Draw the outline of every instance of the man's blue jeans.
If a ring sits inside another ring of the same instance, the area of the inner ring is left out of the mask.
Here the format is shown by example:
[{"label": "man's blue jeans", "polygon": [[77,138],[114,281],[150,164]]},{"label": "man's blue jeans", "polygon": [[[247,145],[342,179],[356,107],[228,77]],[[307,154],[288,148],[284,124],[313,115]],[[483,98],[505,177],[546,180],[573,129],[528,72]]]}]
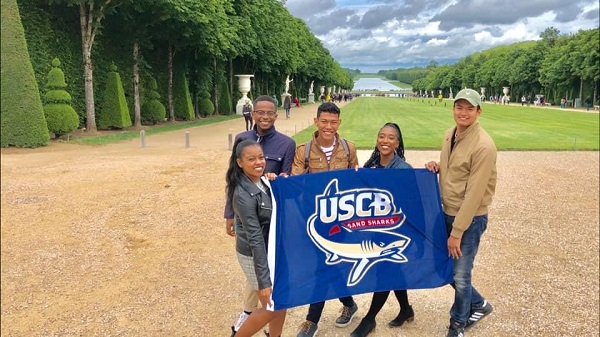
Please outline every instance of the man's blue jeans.
[{"label": "man's blue jeans", "polygon": [[[472,308],[478,308],[483,306],[484,299],[471,284],[473,264],[478,250],[481,237],[486,229],[488,220],[488,214],[479,216],[475,216],[469,228],[463,234],[461,241],[461,247],[462,256],[458,259],[454,260],[454,267],[453,271],[454,279],[455,297],[453,305],[450,311],[451,321],[459,322],[464,326],[467,322]],[[445,215],[445,220],[448,236],[451,233],[454,220],[454,216]]]}]

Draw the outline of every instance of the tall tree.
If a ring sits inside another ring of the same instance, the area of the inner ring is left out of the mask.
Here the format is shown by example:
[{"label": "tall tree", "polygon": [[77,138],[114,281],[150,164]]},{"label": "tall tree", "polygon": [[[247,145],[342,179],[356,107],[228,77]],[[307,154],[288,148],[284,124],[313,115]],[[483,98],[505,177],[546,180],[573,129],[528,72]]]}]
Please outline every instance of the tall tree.
[{"label": "tall tree", "polygon": [[59,4],[69,6],[79,6],[79,11],[80,29],[82,45],[83,64],[84,74],[84,85],[86,105],[86,131],[93,132],[97,130],[95,117],[95,105],[93,83],[92,50],[95,38],[101,28],[101,22],[107,13],[112,11],[115,7],[111,4],[111,0],[101,0],[98,5],[95,0],[49,0],[49,4]]}]

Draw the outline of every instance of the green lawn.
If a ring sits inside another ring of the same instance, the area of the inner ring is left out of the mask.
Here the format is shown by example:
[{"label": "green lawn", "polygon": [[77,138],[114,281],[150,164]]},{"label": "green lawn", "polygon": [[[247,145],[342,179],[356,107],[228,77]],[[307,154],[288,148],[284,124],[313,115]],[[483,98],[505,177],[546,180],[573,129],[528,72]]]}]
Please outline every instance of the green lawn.
[{"label": "green lawn", "polygon": [[400,82],[396,80],[389,80],[388,82],[402,89],[412,89],[412,85],[411,84],[403,83],[405,82]]},{"label": "green lawn", "polygon": [[[518,104],[503,105],[484,104],[480,122],[494,140],[499,150],[599,150],[600,146],[599,113],[574,112],[540,108],[522,107]],[[433,99],[411,99],[376,97],[356,98],[342,109],[342,124],[339,131],[342,136],[354,142],[361,149],[373,149],[379,128],[387,122],[397,122],[401,127],[406,149],[440,149],[444,131],[454,126],[452,114],[452,101],[447,99],[440,103]],[[315,130],[314,126],[297,134],[293,138],[299,143],[306,142]]]},{"label": "green lawn", "polygon": [[354,76],[354,80],[356,80],[362,78],[379,78],[385,80],[385,77],[376,73],[361,73]]},{"label": "green lawn", "polygon": [[[204,125],[215,123],[237,118],[241,118],[241,115],[235,115],[218,116],[214,116],[192,121],[186,122],[167,123],[162,125],[153,126],[144,131],[147,136],[148,135],[179,130]],[[108,135],[84,137],[72,139],[71,142],[85,144],[92,144],[99,145],[111,143],[137,138],[140,136],[140,131],[129,131],[126,130],[122,131],[116,131]]]}]

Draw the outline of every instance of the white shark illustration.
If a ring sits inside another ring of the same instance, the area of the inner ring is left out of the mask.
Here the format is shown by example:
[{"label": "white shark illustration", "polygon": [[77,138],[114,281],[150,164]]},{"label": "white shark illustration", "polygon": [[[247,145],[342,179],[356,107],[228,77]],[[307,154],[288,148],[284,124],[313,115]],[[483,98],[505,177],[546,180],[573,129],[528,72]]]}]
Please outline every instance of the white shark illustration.
[{"label": "white shark illustration", "polygon": [[[349,275],[347,285],[353,286],[359,283],[371,267],[375,264],[382,261],[389,261],[397,263],[407,262],[406,258],[402,253],[410,241],[410,238],[397,233],[391,232],[390,229],[398,228],[405,220],[404,216],[400,217],[400,223],[391,228],[383,229],[365,229],[359,232],[355,232],[344,227],[348,234],[343,243],[330,240],[319,234],[315,227],[315,223],[318,217],[318,210],[309,219],[307,231],[311,239],[327,256],[326,263],[330,265],[339,263],[343,261],[353,263],[353,267]],[[323,196],[328,196],[340,193],[338,192],[337,180],[333,180],[326,188]],[[367,238],[372,235],[374,238]]]}]

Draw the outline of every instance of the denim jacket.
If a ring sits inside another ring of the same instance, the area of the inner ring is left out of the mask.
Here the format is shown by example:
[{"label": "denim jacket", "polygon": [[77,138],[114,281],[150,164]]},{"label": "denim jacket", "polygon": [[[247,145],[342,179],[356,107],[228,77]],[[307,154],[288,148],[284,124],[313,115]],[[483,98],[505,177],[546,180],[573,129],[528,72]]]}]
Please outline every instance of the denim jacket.
[{"label": "denim jacket", "polygon": [[270,274],[267,259],[267,252],[268,240],[271,216],[272,211],[271,192],[267,185],[268,183],[264,182],[266,193],[262,191],[248,178],[244,175],[240,183],[235,189],[233,196],[233,208],[236,218],[236,223],[240,225],[236,232],[236,251],[243,255],[253,257],[255,270],[260,290],[271,286]]}]

